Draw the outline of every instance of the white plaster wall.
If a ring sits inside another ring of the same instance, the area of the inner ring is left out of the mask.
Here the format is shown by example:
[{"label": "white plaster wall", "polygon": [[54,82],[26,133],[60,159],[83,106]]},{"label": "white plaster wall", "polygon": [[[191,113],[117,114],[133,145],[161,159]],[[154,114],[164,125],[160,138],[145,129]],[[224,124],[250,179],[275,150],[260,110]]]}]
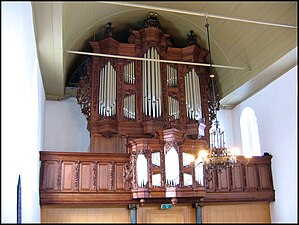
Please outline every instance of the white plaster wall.
[{"label": "white plaster wall", "polygon": [[272,169],[275,194],[275,202],[270,203],[271,209],[271,219],[273,223],[292,223],[297,222],[297,191],[297,173],[298,169],[297,162],[297,134],[298,130],[297,125],[297,102],[298,98],[297,85],[297,66],[273,82],[256,94],[240,104],[233,109],[233,124],[235,144],[241,148],[242,145],[240,127],[240,116],[243,109],[248,106],[252,108],[256,114],[259,130],[260,141],[262,154],[267,151],[273,156],[272,161]]},{"label": "white plaster wall", "polygon": [[232,114],[232,110],[220,110],[217,112],[217,116],[220,126],[221,130],[224,131],[224,137],[225,145],[227,148],[236,147],[235,145],[234,138],[233,121]]},{"label": "white plaster wall", "polygon": [[1,146],[1,223],[17,223],[17,190],[18,176],[21,176],[22,219],[22,223],[40,223],[39,192],[39,150],[43,148],[44,140],[43,130],[44,126],[44,119],[45,95],[37,59],[36,48],[33,26],[31,6],[31,2],[1,2],[1,27],[2,31],[1,56],[1,64],[2,68],[1,75],[1,94],[2,113]]},{"label": "white plaster wall", "polygon": [[43,150],[50,151],[79,152],[88,152],[90,143],[89,132],[87,129],[87,121],[85,117],[81,112],[80,106],[78,105],[75,97],[73,97],[60,101],[53,101],[47,100],[46,103],[45,130],[45,149]]}]

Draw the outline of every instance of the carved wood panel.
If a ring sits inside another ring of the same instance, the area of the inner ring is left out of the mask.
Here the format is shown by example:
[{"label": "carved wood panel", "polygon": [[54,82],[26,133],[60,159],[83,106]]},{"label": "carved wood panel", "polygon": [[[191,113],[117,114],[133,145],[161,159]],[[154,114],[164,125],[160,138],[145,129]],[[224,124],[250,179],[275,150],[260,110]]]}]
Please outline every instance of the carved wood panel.
[{"label": "carved wood panel", "polygon": [[260,186],[258,187],[262,190],[270,190],[272,189],[272,185],[271,168],[269,165],[265,164],[260,164],[262,165],[258,165],[259,181]]},{"label": "carved wood panel", "polygon": [[254,164],[250,164],[252,165],[246,165],[245,167],[246,183],[246,189],[257,189],[258,187],[257,183],[257,179],[256,168]]},{"label": "carved wood panel", "polygon": [[80,176],[79,191],[89,191],[93,190],[93,163],[91,162],[82,162],[80,166]]},{"label": "carved wood panel", "polygon": [[243,182],[244,182],[243,179],[243,171],[242,166],[237,164],[238,165],[234,165],[232,169],[232,190],[238,191],[242,191],[244,187]]},{"label": "carved wood panel", "polygon": [[217,188],[218,190],[227,191],[230,189],[230,170],[228,169],[223,169],[220,174],[219,172],[217,175]]},{"label": "carved wood panel", "polygon": [[62,170],[61,179],[62,183],[61,187],[61,191],[67,191],[67,192],[71,191],[75,191],[77,190],[75,182],[76,180],[76,170],[77,164],[74,162],[69,162],[65,161],[67,162],[62,162]]},{"label": "carved wood panel", "polygon": [[109,165],[108,163],[102,164],[104,163],[99,163],[99,167],[98,178],[98,190],[110,190],[111,188],[109,180],[110,180],[110,174]]}]

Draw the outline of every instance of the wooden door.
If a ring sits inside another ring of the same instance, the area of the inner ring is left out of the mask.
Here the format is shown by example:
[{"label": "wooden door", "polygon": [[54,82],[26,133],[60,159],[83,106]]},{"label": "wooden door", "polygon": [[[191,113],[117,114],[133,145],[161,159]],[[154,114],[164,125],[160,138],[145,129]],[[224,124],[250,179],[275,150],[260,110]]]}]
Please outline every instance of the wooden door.
[{"label": "wooden door", "polygon": [[137,210],[137,223],[158,223],[162,224],[167,223],[195,223],[195,208],[193,208],[191,204],[189,205],[177,205],[174,207],[170,209],[161,209],[161,205],[155,204],[157,205],[149,205],[140,206]]}]

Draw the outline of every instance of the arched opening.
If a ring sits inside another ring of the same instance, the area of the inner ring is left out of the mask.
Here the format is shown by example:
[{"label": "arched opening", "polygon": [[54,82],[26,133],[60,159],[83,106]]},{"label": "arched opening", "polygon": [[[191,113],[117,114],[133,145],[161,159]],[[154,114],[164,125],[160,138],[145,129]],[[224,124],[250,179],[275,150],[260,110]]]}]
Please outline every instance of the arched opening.
[{"label": "arched opening", "polygon": [[260,156],[261,156],[261,151],[260,147],[259,134],[257,120],[255,113],[253,109],[249,107],[245,107],[242,111],[240,118],[241,135],[242,139],[242,144],[243,154],[245,157]]}]

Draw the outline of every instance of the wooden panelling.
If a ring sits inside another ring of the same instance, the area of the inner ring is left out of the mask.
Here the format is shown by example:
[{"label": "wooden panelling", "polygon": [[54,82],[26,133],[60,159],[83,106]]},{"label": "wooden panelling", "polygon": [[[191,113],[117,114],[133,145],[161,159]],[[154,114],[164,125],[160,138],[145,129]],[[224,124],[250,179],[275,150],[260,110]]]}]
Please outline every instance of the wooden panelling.
[{"label": "wooden panelling", "polygon": [[122,137],[106,137],[100,136],[96,134],[97,135],[93,135],[94,139],[95,150],[92,152],[106,153],[104,152],[111,153],[125,153],[127,152],[126,145],[126,138]]},{"label": "wooden panelling", "polygon": [[137,222],[140,223],[158,223],[162,224],[169,223],[195,223],[195,209],[194,207],[193,209],[191,205],[177,205],[174,207],[170,209],[161,209],[161,205],[155,205],[151,206],[144,206],[140,207],[137,211]]},{"label": "wooden panelling", "polygon": [[115,184],[116,189],[120,190],[124,190],[125,188],[124,171],[123,164],[115,164],[115,176],[116,186]]},{"label": "wooden panelling", "polygon": [[92,171],[93,167],[92,163],[88,162],[82,162],[81,164],[80,173],[80,177],[81,177],[80,181],[79,190],[82,191],[88,191],[92,190],[92,182],[93,174],[92,176],[93,169]]},{"label": "wooden panelling", "polygon": [[220,190],[218,189],[225,191],[223,190],[228,191],[230,187],[230,170],[228,169],[224,170],[223,169],[221,173],[218,173],[217,182],[218,180],[217,185],[217,189]]},{"label": "wooden panelling", "polygon": [[84,208],[80,207],[73,207],[51,206],[41,206],[41,223],[130,223],[130,212],[127,207],[121,206],[123,207],[111,207],[107,206],[103,207],[88,207]]},{"label": "wooden panelling", "polygon": [[254,164],[250,165],[248,165],[245,167],[246,181],[246,189],[257,189],[257,183],[256,168]]},{"label": "wooden panelling", "polygon": [[260,186],[259,188],[263,190],[270,190],[272,188],[271,181],[272,180],[271,175],[271,169],[268,164],[263,164],[258,166],[259,176],[259,182]]},{"label": "wooden panelling", "polygon": [[232,190],[238,191],[242,191],[243,189],[243,172],[242,165],[234,165],[234,167],[232,169]]},{"label": "wooden panelling", "polygon": [[[129,170],[128,166],[129,158],[129,154],[87,153],[82,153],[40,152],[41,163],[40,178],[40,201],[41,205],[48,204],[87,204],[91,203],[100,204],[130,204],[139,202],[140,198],[146,198],[147,203],[156,203],[155,199],[164,199],[168,192],[168,189],[156,187],[146,187],[142,189],[130,189],[131,181],[125,179],[133,174],[129,175],[124,172]],[[175,187],[172,195],[178,198],[181,203],[196,203],[201,197],[203,202],[210,203],[250,201],[273,201],[275,198],[275,193],[273,187],[271,169],[271,157],[266,156],[264,157],[254,157],[250,159],[246,165],[238,163],[232,169],[224,170],[218,175],[214,171],[210,181],[206,181],[206,187]]]},{"label": "wooden panelling", "polygon": [[59,164],[55,161],[45,162],[45,178],[47,178],[43,180],[43,187],[48,190],[56,190],[57,188],[57,179],[54,178],[56,178],[57,170],[57,164]]},{"label": "wooden panelling", "polygon": [[[83,207],[51,206],[41,206],[41,223],[130,223],[130,212],[127,206],[123,206],[113,207],[109,206],[93,207]],[[205,205],[202,209],[202,217],[203,223],[271,223],[269,203],[263,202],[258,202],[254,203],[243,203],[225,204]],[[161,204],[157,204],[153,205],[146,205],[140,206],[137,210],[137,223],[158,223],[162,224],[169,223],[195,223],[195,209],[189,204],[176,205],[176,206],[170,209],[161,209]]]},{"label": "wooden panelling", "polygon": [[109,164],[101,164],[103,163],[99,164],[98,183],[99,181],[98,186],[98,190],[108,190],[110,189],[109,174],[110,176]]},{"label": "wooden panelling", "polygon": [[209,205],[205,205],[202,209],[203,209],[202,214],[203,219],[203,223],[260,223],[271,223],[269,203],[237,203],[235,204]]},{"label": "wooden panelling", "polygon": [[124,185],[127,185],[124,179],[124,166],[129,160],[128,154],[81,153],[41,152],[40,192],[41,204],[79,203],[95,203],[97,204],[110,202],[111,203],[131,203],[131,191]]},{"label": "wooden panelling", "polygon": [[62,191],[74,191],[75,189],[74,185],[75,177],[75,163],[73,162],[63,162],[62,165],[62,178],[61,176],[62,182]]}]

